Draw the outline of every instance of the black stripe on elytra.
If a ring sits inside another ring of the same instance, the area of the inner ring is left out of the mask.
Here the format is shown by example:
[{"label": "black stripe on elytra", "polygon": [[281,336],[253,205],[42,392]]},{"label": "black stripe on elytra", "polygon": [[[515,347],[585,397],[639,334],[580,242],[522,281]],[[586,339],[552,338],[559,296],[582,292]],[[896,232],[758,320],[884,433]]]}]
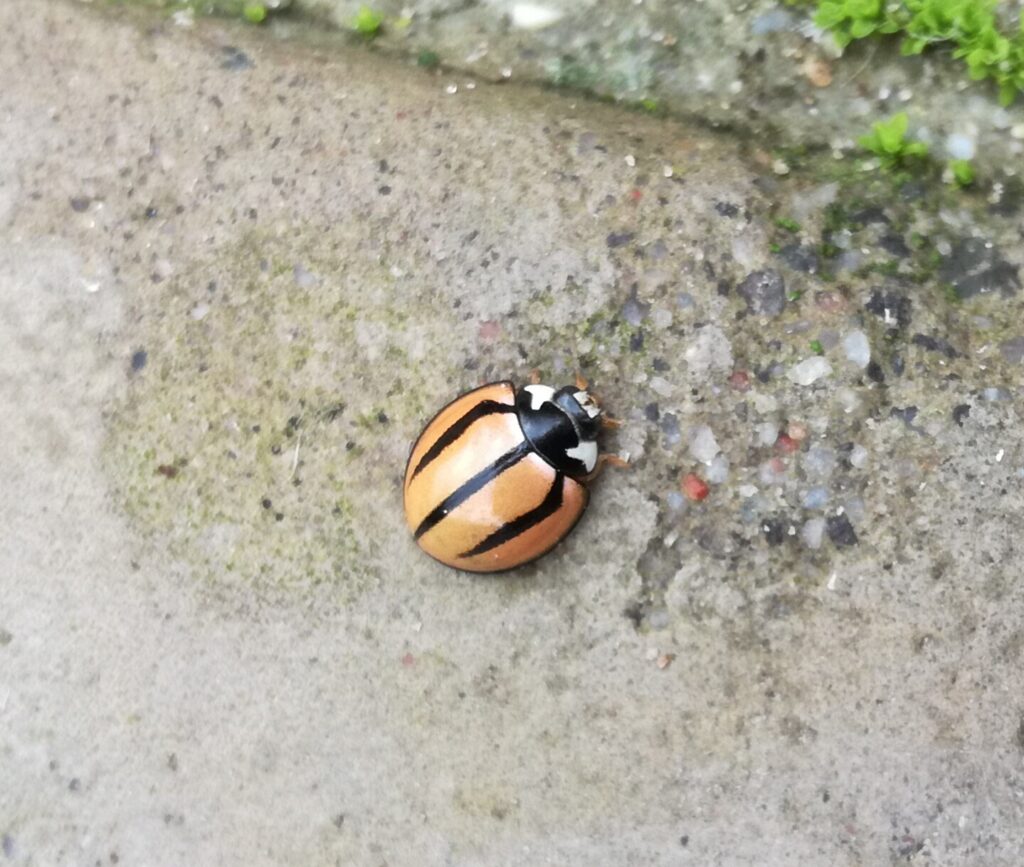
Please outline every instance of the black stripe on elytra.
[{"label": "black stripe on elytra", "polygon": [[563,501],[564,478],[562,472],[556,472],[554,481],[550,490],[540,504],[494,531],[471,549],[460,555],[460,558],[469,558],[489,551],[515,538],[557,512]]},{"label": "black stripe on elytra", "polygon": [[448,447],[457,441],[476,421],[493,413],[504,413],[515,412],[514,406],[491,400],[484,400],[474,406],[445,430],[423,455],[414,470],[411,478],[415,478],[422,470],[434,460]]},{"label": "black stripe on elytra", "polygon": [[513,466],[531,452],[531,445],[524,440],[473,476],[442,501],[439,505],[426,515],[417,528],[414,535],[417,540],[440,522],[443,518],[505,471]]}]

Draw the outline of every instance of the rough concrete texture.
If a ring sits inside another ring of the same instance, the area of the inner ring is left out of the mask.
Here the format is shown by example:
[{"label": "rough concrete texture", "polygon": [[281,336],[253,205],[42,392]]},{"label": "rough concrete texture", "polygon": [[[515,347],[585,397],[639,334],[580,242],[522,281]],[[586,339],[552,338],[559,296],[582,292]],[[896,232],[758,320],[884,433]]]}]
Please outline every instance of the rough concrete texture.
[{"label": "rough concrete texture", "polygon": [[[1024,857],[1024,591],[1020,585],[1023,469],[1019,197],[971,198],[875,178],[774,177],[726,138],[572,99],[483,84],[449,95],[442,79],[397,68],[363,51],[274,42],[245,27],[205,22],[185,31],[159,19],[107,19],[79,5],[11,0],[0,7],[0,393],[9,455],[0,473],[0,864],[699,865],[1019,865]],[[600,478],[588,516],[557,552],[521,572],[488,579],[452,572],[424,557],[406,535],[399,488],[407,448],[427,416],[461,389],[539,367],[548,381],[568,379],[578,364],[625,426],[609,445],[632,453],[634,469]]]},{"label": "rough concrete texture", "polygon": [[[973,155],[983,174],[1016,176],[1024,145],[1024,98],[1005,108],[999,106],[995,85],[971,82],[964,64],[943,46],[915,57],[901,57],[898,38],[877,37],[843,49],[813,24],[814,3],[773,0],[642,0],[485,0],[301,0],[293,0],[286,14],[304,14],[348,30],[361,7],[368,5],[381,14],[380,44],[415,54],[428,50],[454,71],[495,79],[507,74],[518,80],[553,82],[636,103],[641,100],[707,123],[741,129],[779,146],[826,146],[839,153],[854,151],[857,138],[868,132],[873,122],[906,110],[912,136],[927,142],[939,161]],[[1020,2],[1006,2],[1000,5],[1006,34],[1019,27]]]}]

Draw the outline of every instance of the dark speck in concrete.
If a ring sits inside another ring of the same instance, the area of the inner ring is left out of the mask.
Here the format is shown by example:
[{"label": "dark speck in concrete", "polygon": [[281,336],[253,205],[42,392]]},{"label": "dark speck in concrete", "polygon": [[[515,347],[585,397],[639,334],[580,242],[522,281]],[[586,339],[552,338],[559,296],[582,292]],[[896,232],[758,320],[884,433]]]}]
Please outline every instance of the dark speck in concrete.
[{"label": "dark speck in concrete", "polygon": [[643,348],[644,342],[644,336],[643,331],[638,329],[630,337],[629,347],[631,352],[638,352]]},{"label": "dark speck in concrete", "polygon": [[735,205],[731,203],[722,201],[716,201],[714,206],[716,211],[723,217],[732,218],[736,217],[739,212],[739,208]]},{"label": "dark speck in concrete", "polygon": [[384,411],[380,411],[377,415],[377,421],[381,424],[388,424],[389,418]]},{"label": "dark speck in concrete", "polygon": [[826,521],[826,527],[829,538],[837,547],[848,547],[857,544],[858,538],[854,529],[847,515],[845,514],[829,516]]},{"label": "dark speck in concrete", "polygon": [[892,255],[901,258],[905,258],[909,256],[911,252],[901,235],[893,233],[888,233],[881,238],[878,243],[881,248]]},{"label": "dark speck in concrete", "polygon": [[959,356],[959,354],[949,341],[943,338],[918,333],[913,335],[911,342],[915,345],[919,346],[929,351],[938,352],[951,359]]},{"label": "dark speck in concrete", "polygon": [[225,58],[220,65],[222,69],[233,71],[238,71],[250,69],[255,65],[248,55],[233,46],[223,46],[221,50],[225,54]]},{"label": "dark speck in concrete", "polygon": [[1019,364],[1024,362],[1024,336],[1016,336],[1001,343],[999,349],[1005,361],[1012,364]]},{"label": "dark speck in concrete", "polygon": [[11,859],[14,857],[16,848],[14,838],[5,832],[0,839],[0,848],[6,858]]},{"label": "dark speck in concrete", "polygon": [[649,421],[654,422],[658,422],[660,415],[659,405],[656,403],[650,403],[645,406],[644,411],[645,418]]},{"label": "dark speck in concrete", "polygon": [[378,194],[385,196],[390,195],[392,190],[390,186],[386,185],[381,185],[378,189]]},{"label": "dark speck in concrete", "polygon": [[874,288],[868,301],[865,305],[865,309],[882,319],[888,327],[906,328],[912,320],[912,302],[907,296],[894,290],[885,290],[881,288]]},{"label": "dark speck in concrete", "polygon": [[904,407],[892,407],[890,411],[890,417],[901,420],[906,425],[912,428],[914,421],[918,414],[918,407],[912,405]]},{"label": "dark speck in concrete", "polygon": [[606,243],[609,248],[616,248],[621,247],[629,243],[634,238],[634,234],[629,232],[613,232],[608,235],[606,239]]},{"label": "dark speck in concrete", "polygon": [[13,639],[13,635],[8,631],[0,627],[0,647],[8,646]]},{"label": "dark speck in concrete", "polygon": [[781,544],[785,539],[786,533],[785,522],[780,519],[771,518],[764,521],[761,528],[763,534],[769,545],[776,546]]},{"label": "dark speck in concrete", "polygon": [[755,313],[771,316],[776,316],[782,313],[786,305],[785,282],[781,274],[773,268],[750,273],[737,287],[738,294],[746,301],[748,310]]},{"label": "dark speck in concrete", "polygon": [[74,197],[70,199],[70,205],[73,210],[80,213],[85,211],[89,208],[91,201],[88,197]]},{"label": "dark speck in concrete", "polygon": [[780,249],[778,256],[786,265],[794,270],[806,273],[815,273],[819,268],[819,256],[813,247],[796,243],[792,243]]},{"label": "dark speck in concrete", "polygon": [[971,409],[970,404],[960,404],[953,408],[952,415],[954,421],[957,425],[962,427],[965,419],[969,417]]},{"label": "dark speck in concrete", "polygon": [[148,354],[146,350],[141,349],[134,352],[131,357],[130,365],[133,372],[137,372],[141,370],[146,366],[148,359]]},{"label": "dark speck in concrete", "polygon": [[978,295],[998,292],[1004,297],[1013,296],[1021,287],[1019,269],[1004,258],[995,246],[979,238],[966,238],[955,243],[949,256],[944,259],[938,272],[942,281],[953,286],[959,299],[968,298]]}]

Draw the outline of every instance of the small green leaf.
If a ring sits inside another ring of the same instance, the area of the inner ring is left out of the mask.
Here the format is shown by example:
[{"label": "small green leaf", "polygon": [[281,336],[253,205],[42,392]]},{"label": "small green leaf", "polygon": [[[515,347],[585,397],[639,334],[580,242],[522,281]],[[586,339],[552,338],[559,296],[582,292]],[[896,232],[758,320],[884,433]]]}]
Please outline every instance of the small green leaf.
[{"label": "small green leaf", "polygon": [[365,36],[372,36],[377,34],[383,21],[383,16],[369,7],[363,4],[358,10],[352,24],[352,28]]},{"label": "small green leaf", "polygon": [[809,344],[810,349],[817,355],[824,355],[824,348],[820,340],[815,339],[810,341]]},{"label": "small green leaf", "polygon": [[265,7],[260,3],[249,3],[244,6],[242,13],[244,19],[250,23],[255,24],[261,23],[266,19],[267,11]]},{"label": "small green leaf", "polygon": [[974,170],[969,160],[954,160],[949,163],[949,167],[953,175],[956,182],[959,186],[967,186],[974,182],[975,176]]}]

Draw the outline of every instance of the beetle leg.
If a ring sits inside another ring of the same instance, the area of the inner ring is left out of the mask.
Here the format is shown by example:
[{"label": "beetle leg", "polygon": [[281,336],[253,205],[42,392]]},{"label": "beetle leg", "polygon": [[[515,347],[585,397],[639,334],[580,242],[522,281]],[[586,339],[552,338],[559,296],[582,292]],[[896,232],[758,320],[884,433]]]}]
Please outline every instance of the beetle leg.
[{"label": "beetle leg", "polygon": [[589,383],[587,379],[583,376],[581,372],[577,370],[575,376],[575,385],[578,390],[585,391],[588,389]]},{"label": "beetle leg", "polygon": [[601,453],[598,457],[597,462],[593,470],[581,480],[587,484],[597,478],[605,467],[609,465],[622,469],[630,469],[632,466],[628,460],[614,453]]},{"label": "beetle leg", "polygon": [[622,427],[625,422],[621,419],[604,415],[602,415],[600,421],[602,428],[609,429],[616,429]]},{"label": "beetle leg", "polygon": [[541,373],[539,368],[533,368],[529,373],[529,380],[531,384],[536,385],[541,384]]}]

